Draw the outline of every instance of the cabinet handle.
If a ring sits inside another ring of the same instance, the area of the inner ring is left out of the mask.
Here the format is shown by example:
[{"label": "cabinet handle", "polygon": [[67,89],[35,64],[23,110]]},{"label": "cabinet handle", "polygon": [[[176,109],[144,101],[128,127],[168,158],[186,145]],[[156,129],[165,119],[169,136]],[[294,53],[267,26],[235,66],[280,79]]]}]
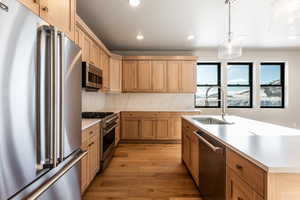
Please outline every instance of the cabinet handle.
[{"label": "cabinet handle", "polygon": [[89,144],[89,147],[95,144],[94,142],[93,142]]},{"label": "cabinet handle", "polygon": [[89,133],[90,135],[93,134],[93,131],[90,131]]},{"label": "cabinet handle", "polygon": [[236,169],[241,170],[243,170],[243,167],[241,165],[237,164],[236,167]]},{"label": "cabinet handle", "polygon": [[42,8],[43,11],[48,12],[49,11],[48,6],[47,8],[46,6]]},{"label": "cabinet handle", "polygon": [[244,199],[240,197],[236,198],[239,200],[243,200]]}]

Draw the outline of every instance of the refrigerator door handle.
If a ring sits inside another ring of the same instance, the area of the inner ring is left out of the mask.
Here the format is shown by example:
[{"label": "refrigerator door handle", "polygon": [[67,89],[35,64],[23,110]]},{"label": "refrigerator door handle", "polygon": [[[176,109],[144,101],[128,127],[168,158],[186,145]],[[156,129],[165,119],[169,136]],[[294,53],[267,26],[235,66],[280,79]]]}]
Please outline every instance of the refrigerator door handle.
[{"label": "refrigerator door handle", "polygon": [[40,196],[46,191],[56,182],[66,173],[78,163],[87,153],[87,151],[80,151],[80,153],[74,158],[64,167],[57,173],[49,179],[42,184],[42,185],[32,192],[29,196],[24,199],[28,200],[34,200],[38,198]]},{"label": "refrigerator door handle", "polygon": [[37,153],[38,157],[37,162],[37,169],[40,170],[45,169],[52,168],[57,166],[57,137],[56,124],[55,120],[57,119],[56,112],[57,107],[56,103],[56,86],[57,82],[55,77],[56,73],[57,57],[57,46],[56,31],[54,27],[44,25],[39,28],[38,33],[38,60],[36,78],[37,82],[36,87],[37,92],[36,99],[36,107],[37,113],[36,117],[37,125],[36,123],[37,131]]},{"label": "refrigerator door handle", "polygon": [[65,116],[64,109],[64,105],[65,101],[64,98],[65,90],[64,92],[65,86],[65,75],[64,71],[65,67],[64,66],[65,62],[64,57],[65,59],[64,40],[65,36],[64,33],[60,32],[58,33],[59,41],[59,87],[59,97],[60,95],[59,104],[59,109],[60,107],[59,116],[59,160],[62,161],[64,160],[64,128],[65,130],[64,123],[65,125],[64,118],[64,114]]}]

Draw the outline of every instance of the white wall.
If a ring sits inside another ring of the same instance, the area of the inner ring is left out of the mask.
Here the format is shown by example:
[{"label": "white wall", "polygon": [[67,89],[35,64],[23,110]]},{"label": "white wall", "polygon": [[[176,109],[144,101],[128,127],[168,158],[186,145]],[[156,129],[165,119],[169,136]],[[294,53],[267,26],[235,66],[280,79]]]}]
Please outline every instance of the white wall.
[{"label": "white wall", "polygon": [[[236,109],[238,108],[228,109],[228,113],[254,119],[288,126],[300,128],[300,101],[300,85],[298,79],[300,75],[300,51],[294,50],[245,50],[242,57],[236,61],[249,61],[254,63],[254,68],[257,68],[260,62],[274,61],[284,61],[288,63],[287,84],[286,92],[287,98],[287,107],[284,109],[261,109],[257,103],[259,100],[255,99],[256,107],[251,109]],[[107,108],[169,108],[178,108],[187,109],[193,107],[194,99],[193,95],[160,94],[112,94],[90,93],[83,92],[83,111],[98,111]],[[147,51],[141,52],[127,51],[115,52],[125,55],[194,55],[199,56],[199,61],[218,61],[216,50],[202,50],[193,52],[183,51],[176,51],[178,52],[166,51],[163,52],[159,51]],[[219,109],[202,109],[204,114],[219,114]],[[254,91],[258,92],[260,88],[254,88]]]}]

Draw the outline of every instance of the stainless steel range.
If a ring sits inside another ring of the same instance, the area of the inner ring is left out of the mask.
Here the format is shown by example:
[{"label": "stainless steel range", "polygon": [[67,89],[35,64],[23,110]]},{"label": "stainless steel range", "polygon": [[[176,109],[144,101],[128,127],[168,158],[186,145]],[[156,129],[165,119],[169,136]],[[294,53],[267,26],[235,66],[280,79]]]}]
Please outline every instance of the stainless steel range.
[{"label": "stainless steel range", "polygon": [[100,134],[100,161],[101,171],[105,169],[108,165],[112,158],[115,150],[115,130],[118,125],[118,115],[117,113],[109,112],[83,112],[82,114],[82,118],[93,119],[102,119],[100,125],[101,125]]}]

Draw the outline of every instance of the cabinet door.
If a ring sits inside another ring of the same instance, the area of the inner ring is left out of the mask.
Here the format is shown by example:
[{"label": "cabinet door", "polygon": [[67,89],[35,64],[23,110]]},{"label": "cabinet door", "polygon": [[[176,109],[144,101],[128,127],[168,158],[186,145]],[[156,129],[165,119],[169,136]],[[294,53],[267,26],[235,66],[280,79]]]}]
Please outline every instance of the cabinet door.
[{"label": "cabinet door", "polygon": [[157,139],[170,139],[169,134],[169,120],[167,119],[159,118],[158,120],[157,118],[156,127],[156,133]]},{"label": "cabinet door", "polygon": [[137,76],[138,80],[138,85],[137,89],[140,91],[150,91],[152,87],[151,84],[151,61],[138,61],[138,72]]},{"label": "cabinet door", "polygon": [[177,140],[181,139],[181,118],[170,118],[169,121],[169,138],[172,139],[179,139]]},{"label": "cabinet door", "polygon": [[91,42],[91,46],[90,51],[91,49],[90,56],[90,63],[98,67],[100,67],[98,64],[98,51],[97,46],[92,40]]},{"label": "cabinet door", "polygon": [[123,86],[123,90],[128,92],[131,91],[136,91],[137,87],[137,61],[123,61],[123,67],[122,71],[123,77],[122,75]]},{"label": "cabinet door", "polygon": [[183,134],[183,138],[182,151],[182,156],[183,160],[185,163],[188,169],[190,170],[190,166],[191,154],[190,156],[191,148],[191,142],[189,137],[185,134]]},{"label": "cabinet door", "polygon": [[98,158],[97,160],[98,155],[96,137],[95,135],[90,141],[88,148],[89,154],[89,184],[92,181],[95,176],[97,172],[97,167]]},{"label": "cabinet door", "polygon": [[103,78],[103,89],[105,90],[109,90],[110,86],[109,85],[109,69],[110,71],[109,66],[109,56],[105,53],[107,52],[102,51],[102,62]]},{"label": "cabinet door", "polygon": [[254,200],[255,193],[251,189],[245,182],[241,179],[232,171],[228,168],[227,169],[227,199],[230,200]]},{"label": "cabinet door", "polygon": [[[89,158],[88,160],[89,156],[89,151],[88,153],[81,161],[81,192],[82,194],[87,187],[89,183]],[[88,151],[88,144],[83,144],[81,148],[83,149],[81,150]]]},{"label": "cabinet door", "polygon": [[140,139],[140,120],[138,119],[123,119],[122,124],[122,139]]},{"label": "cabinet door", "polygon": [[30,9],[36,14],[39,15],[40,6],[38,0],[17,0],[20,2]]},{"label": "cabinet door", "polygon": [[118,145],[120,141],[120,136],[121,138],[120,133],[120,125],[118,125],[115,130],[116,135],[115,136],[115,146],[119,146]]},{"label": "cabinet door", "polygon": [[62,31],[68,35],[70,39],[74,39],[75,19],[75,12],[76,8],[75,4],[75,0],[40,0],[40,16],[44,19],[49,23],[55,26],[56,26]]},{"label": "cabinet door", "polygon": [[195,93],[196,91],[196,68],[195,61],[184,61],[182,62],[181,73],[181,92],[186,93]]},{"label": "cabinet door", "polygon": [[166,77],[167,65],[167,61],[152,61],[152,91],[157,92],[165,92],[167,89]]},{"label": "cabinet door", "polygon": [[181,75],[181,69],[182,61],[168,61],[167,66],[167,86],[168,92],[173,92],[177,93],[180,92],[180,84],[181,78],[180,73]]},{"label": "cabinet door", "polygon": [[120,92],[121,90],[121,72],[121,67],[122,61],[117,59],[111,58],[110,59],[110,90],[112,91],[116,91]]},{"label": "cabinet door", "polygon": [[[78,45],[82,50],[84,47],[85,35],[83,31],[79,28],[77,26],[76,31],[77,29],[78,39]],[[83,55],[83,52],[82,53]]]},{"label": "cabinet door", "polygon": [[190,157],[191,173],[197,185],[199,185],[199,140],[197,136],[193,134],[189,134],[191,135],[190,139],[191,144],[190,149]]},{"label": "cabinet door", "polygon": [[90,38],[86,35],[85,34],[82,36],[83,40],[82,55],[82,60],[89,63],[90,61],[90,56],[91,42]]},{"label": "cabinet door", "polygon": [[155,134],[155,119],[142,119],[141,122],[141,129],[140,131],[142,140],[143,139],[155,139],[156,135]]}]

